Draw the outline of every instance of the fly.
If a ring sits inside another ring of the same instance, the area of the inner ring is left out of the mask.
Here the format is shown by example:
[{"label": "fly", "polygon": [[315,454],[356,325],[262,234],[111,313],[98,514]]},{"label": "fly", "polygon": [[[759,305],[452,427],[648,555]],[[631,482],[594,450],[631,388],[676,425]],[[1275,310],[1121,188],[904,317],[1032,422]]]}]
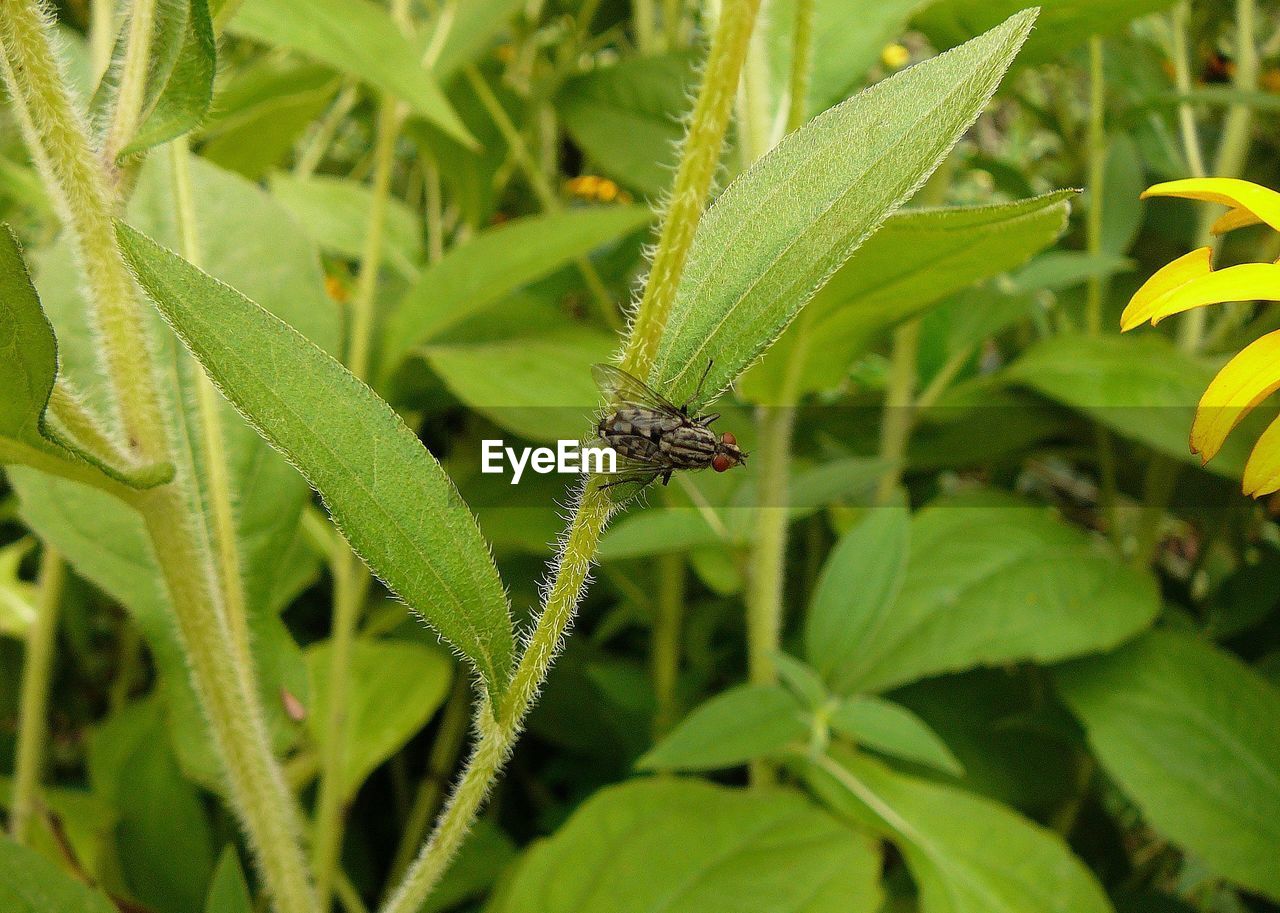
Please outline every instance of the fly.
[{"label": "fly", "polygon": [[597,435],[617,452],[624,476],[601,487],[630,482],[646,485],[660,476],[665,486],[675,470],[712,468],[719,473],[745,462],[746,456],[738,447],[735,436],[729,432],[718,435],[708,427],[720,416],[717,412],[694,417],[689,414],[689,404],[698,398],[710,367],[709,363],[696,392],[685,404],[677,407],[641,380],[614,366],[603,364],[592,365],[592,374],[609,404],[609,409],[597,423]]}]

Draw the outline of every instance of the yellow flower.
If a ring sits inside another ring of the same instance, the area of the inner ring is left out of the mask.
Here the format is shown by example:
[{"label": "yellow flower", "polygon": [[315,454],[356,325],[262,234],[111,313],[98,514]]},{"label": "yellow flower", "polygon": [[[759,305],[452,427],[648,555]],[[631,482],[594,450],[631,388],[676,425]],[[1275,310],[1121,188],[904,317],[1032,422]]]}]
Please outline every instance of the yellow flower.
[{"label": "yellow flower", "polygon": [[[1134,295],[1120,318],[1124,332],[1149,320],[1154,325],[1167,316],[1211,304],[1235,301],[1280,301],[1280,263],[1250,263],[1213,270],[1210,247],[1188,253],[1155,272]],[[1246,415],[1280,386],[1280,330],[1261,337],[1232,358],[1211,383],[1200,400],[1191,433],[1191,449],[1206,462],[1219,452],[1226,437]],[[1226,205],[1230,209],[1213,224],[1213,233],[1220,234],[1240,227],[1263,223],[1280,232],[1280,193],[1244,180],[1209,178],[1167,182],[1150,187],[1142,196],[1174,196]],[[1257,497],[1280,490],[1280,418],[1261,435],[1246,465],[1243,480],[1244,493]]]},{"label": "yellow flower", "polygon": [[911,58],[910,52],[904,45],[897,43],[892,43],[882,48],[881,62],[887,69],[894,70],[900,69],[909,63]]}]

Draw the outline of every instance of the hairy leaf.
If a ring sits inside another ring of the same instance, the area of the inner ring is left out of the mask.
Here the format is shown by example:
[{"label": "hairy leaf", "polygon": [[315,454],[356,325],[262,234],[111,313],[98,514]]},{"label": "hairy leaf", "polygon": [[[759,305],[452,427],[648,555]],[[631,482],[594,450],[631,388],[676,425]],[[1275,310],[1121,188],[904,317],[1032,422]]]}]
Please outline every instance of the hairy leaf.
[{"label": "hairy leaf", "polygon": [[719,394],[776,339],[819,287],[887,217],[913,194],[983,109],[1032,26],[1035,11],[1026,11],[967,44],[887,79],[804,125],[730,184],[700,222],[650,377],[674,402],[682,402],[694,392],[709,358],[715,360],[704,389],[709,399]]},{"label": "hairy leaf", "polygon": [[322,496],[340,530],[369,567],[473,663],[482,676],[492,702],[500,698],[510,673],[513,639],[506,597],[474,518],[437,462],[386,403],[329,355],[287,325],[233,289],[218,282],[121,222],[117,232],[123,252],[144,290],[227,397],[267,441],[287,456]]}]

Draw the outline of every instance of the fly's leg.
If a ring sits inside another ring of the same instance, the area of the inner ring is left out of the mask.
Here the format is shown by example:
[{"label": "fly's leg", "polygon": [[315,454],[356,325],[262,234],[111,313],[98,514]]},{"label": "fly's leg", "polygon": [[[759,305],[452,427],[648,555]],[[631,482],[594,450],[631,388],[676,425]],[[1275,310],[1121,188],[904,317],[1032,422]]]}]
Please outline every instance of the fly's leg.
[{"label": "fly's leg", "polygon": [[662,477],[662,483],[664,487],[668,485],[672,474],[673,470],[672,468],[668,467],[661,473]]},{"label": "fly's leg", "polygon": [[687,399],[680,407],[680,412],[687,416],[689,405],[694,402],[700,400],[704,384],[711,368],[713,364],[714,359],[709,359],[707,366],[704,370],[694,394]]},{"label": "fly's leg", "polygon": [[[604,489],[623,484],[637,484],[643,487],[656,479],[662,473],[656,470],[651,473],[633,473],[606,483],[601,484],[599,488]],[[667,470],[666,474],[669,478],[670,470]]]}]

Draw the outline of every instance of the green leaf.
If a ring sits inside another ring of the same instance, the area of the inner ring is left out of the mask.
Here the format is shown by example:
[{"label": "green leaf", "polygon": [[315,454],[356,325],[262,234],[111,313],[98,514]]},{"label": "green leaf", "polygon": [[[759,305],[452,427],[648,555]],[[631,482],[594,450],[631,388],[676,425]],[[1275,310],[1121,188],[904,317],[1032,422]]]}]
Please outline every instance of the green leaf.
[{"label": "green leaf", "polygon": [[859,632],[857,649],[840,669],[845,687],[879,691],[935,674],[1028,659],[1043,663],[1110,648],[1146,628],[1159,610],[1159,596],[1151,574],[1127,568],[1108,548],[1058,519],[1050,510],[1026,505],[1013,498],[975,496],[939,502],[916,514],[911,528],[911,556],[897,598],[875,618],[868,615],[871,604],[855,599],[844,623]]},{"label": "green leaf", "polygon": [[[62,484],[27,473],[17,480],[24,518],[62,551],[77,570],[126,607],[145,637],[156,665],[169,716],[171,739],[186,775],[215,790],[221,787],[221,767],[208,736],[156,564],[139,516],[122,504],[81,486]],[[299,649],[278,614],[293,585],[317,574],[318,562],[310,551],[297,548],[301,512],[312,496],[306,482],[246,424],[228,404],[220,403],[225,459],[236,501],[235,517],[247,611],[262,701],[277,750],[289,748],[300,731],[280,703],[282,689],[306,701],[306,678]],[[205,266],[215,277],[244,289],[323,348],[336,349],[339,336],[338,309],[323,292],[318,254],[276,202],[258,188],[199,159],[190,160],[193,203]],[[77,272],[70,249],[61,244],[36,260],[50,318],[58,326],[62,367],[85,391],[99,390],[95,336],[86,325]],[[195,404],[195,364],[154,314],[157,372],[166,400],[176,405],[167,412],[173,439],[189,443],[181,450],[182,478],[200,484],[189,496],[205,500],[206,459]],[[177,244],[169,156],[152,156],[143,166],[130,205],[131,218],[168,243]]]},{"label": "green leaf", "polygon": [[[812,116],[847,98],[878,62],[883,48],[903,33],[913,13],[930,0],[883,0],[868,4],[851,3],[846,0],[813,0],[812,66],[806,107]],[[784,98],[788,90],[792,52],[796,0],[774,0],[769,9],[769,55],[775,98]]]},{"label": "green leaf", "polygon": [[782,385],[793,357],[803,359],[797,393],[831,388],[843,378],[847,368],[885,329],[978,282],[1019,266],[1058,237],[1067,224],[1071,192],[1061,191],[1017,202],[971,207],[901,211],[888,220],[823,287],[806,307],[804,318],[785,331],[769,357],[743,377],[742,390],[747,396],[767,401]]},{"label": "green leaf", "polygon": [[1280,900],[1280,749],[1280,692],[1232,656],[1189,635],[1156,629],[1113,653],[1073,663],[1055,672],[1061,695],[1084,725],[1090,745],[1110,777],[1134,800],[1155,830],[1197,855],[1213,870],[1247,888]]},{"label": "green leaf", "polygon": [[[343,800],[350,800],[371,773],[407,743],[432,717],[447,695],[454,666],[441,651],[406,641],[358,639],[354,642],[348,671],[350,692],[342,753],[344,764],[342,787]],[[330,695],[331,642],[324,641],[307,648],[306,658],[311,684],[312,706],[307,709],[307,724],[316,743],[323,746],[326,738]]]},{"label": "green leaf", "polygon": [[774,656],[774,662],[779,680],[805,708],[815,712],[826,706],[831,698],[825,683],[819,673],[806,662],[783,652],[777,652]]},{"label": "green leaf", "polygon": [[[1038,27],[1029,38],[1020,64],[1033,65],[1052,60],[1079,47],[1094,35],[1105,36],[1122,30],[1131,20],[1170,7],[1175,0],[1041,0]],[[937,44],[944,47],[956,44],[992,26],[1023,6],[1022,0],[937,0],[916,17],[916,25]]]},{"label": "green leaf", "polygon": [[513,640],[506,596],[475,520],[438,463],[387,404],[336,361],[296,331],[230,287],[221,284],[122,222],[117,230],[121,248],[142,287],[233,404],[269,443],[287,456],[320,494],[352,547],[381,579],[476,665],[494,702],[500,697],[510,674]]},{"label": "green leaf", "polygon": [[[114,831],[118,821],[118,814],[103,798],[86,789],[42,785],[38,791],[38,801],[50,814],[36,814],[32,822],[28,845],[48,858],[60,858],[70,848],[86,872],[94,873],[103,870],[114,853]],[[11,810],[13,784],[11,778],[0,778],[0,808]]]},{"label": "green leaf", "polygon": [[88,770],[94,793],[106,799],[118,810],[119,820],[115,835],[116,853],[128,888],[145,906],[166,913],[184,913],[202,908],[214,867],[214,845],[201,794],[184,778],[165,736],[166,725],[160,701],[150,699],[127,706],[94,729],[89,741]]},{"label": "green leaf", "polygon": [[329,68],[316,64],[268,56],[234,69],[225,85],[219,87],[217,105],[202,126],[200,154],[202,158],[256,181],[288,156],[307,127],[323,113],[338,89],[342,78]]},{"label": "green leaf", "polygon": [[495,913],[743,913],[871,913],[880,907],[879,853],[872,843],[793,792],[779,789],[732,790],[693,780],[647,779],[606,788],[585,801],[553,837],[538,843],[526,854]]},{"label": "green leaf", "polygon": [[1092,278],[1105,278],[1132,270],[1134,265],[1128,258],[1112,253],[1091,254],[1085,251],[1055,249],[1040,255],[1010,276],[1012,288],[1016,291],[1029,292],[1043,290],[1061,291],[1079,286]]},{"label": "green leaf", "polygon": [[508,27],[509,22],[523,6],[522,0],[470,0],[452,7],[439,7],[434,19],[423,31],[428,44],[435,39],[437,29],[443,27],[447,31],[433,69],[442,81],[453,75],[466,65],[477,62],[489,48],[495,37]]},{"label": "green leaf", "polygon": [[[371,188],[348,179],[326,176],[300,178],[279,172],[270,178],[270,192],[294,217],[302,228],[324,250],[351,259],[362,257],[373,197]],[[384,226],[384,257],[388,265],[407,278],[415,279],[423,252],[422,232],[416,215],[398,198],[388,198]]]},{"label": "green leaf", "polygon": [[1144,203],[1140,196],[1147,184],[1143,161],[1138,145],[1128,134],[1113,134],[1106,139],[1107,153],[1104,166],[1104,187],[1101,245],[1103,251],[1123,255],[1129,251],[1142,227]]},{"label": "green leaf", "polygon": [[[1159,334],[1141,332],[1123,336],[1057,336],[1030,347],[1007,371],[1005,377],[1087,415],[1126,438],[1133,439],[1192,465],[1201,465],[1201,459],[1189,451],[1188,439],[1196,405],[1215,373],[1207,362],[1188,355]],[[1206,470],[1231,478],[1239,478],[1253,440],[1244,428],[1229,437],[1221,453],[1205,466]]]},{"label": "green leaf", "polygon": [[862,655],[894,608],[906,574],[911,548],[911,514],[905,506],[887,506],[869,510],[863,520],[844,534],[827,559],[813,595],[805,627],[805,642],[808,659],[837,693],[848,693],[857,681]]},{"label": "green leaf", "polygon": [[[186,133],[196,127],[209,109],[213,95],[217,50],[207,0],[156,0],[153,27],[149,45],[149,60],[141,111],[134,134],[124,139],[124,146],[116,153],[119,159],[154,147]],[[98,87],[91,104],[91,111],[102,133],[114,113],[131,25],[126,16],[115,44],[110,66]]]},{"label": "green leaf", "polygon": [[204,907],[205,913],[253,913],[252,899],[238,857],[235,844],[228,844],[224,849],[213,875]]},{"label": "green leaf", "polygon": [[546,276],[602,244],[639,229],[650,221],[651,212],[643,205],[590,208],[523,218],[483,232],[468,242],[451,249],[442,259],[425,269],[388,321],[383,338],[383,372],[389,377],[411,351],[498,302],[512,290]]},{"label": "green leaf", "polygon": [[385,9],[368,0],[247,0],[228,25],[229,32],[271,45],[289,48],[363,81],[406,102],[414,113],[421,116],[464,145],[475,146],[475,141],[450,104],[431,71],[423,66],[422,55],[402,34]]},{"label": "green leaf", "polygon": [[641,511],[626,517],[609,530],[602,539],[598,555],[601,561],[623,560],[650,555],[670,553],[705,546],[722,546],[726,540],[718,529],[712,527],[701,510],[690,507]]},{"label": "green leaf", "polygon": [[1006,807],[957,789],[898,774],[877,762],[842,752],[809,775],[816,790],[834,809],[871,822],[900,847],[918,887],[920,913],[1111,913],[1112,906],[1091,872],[1072,853],[1060,835],[1034,824]]},{"label": "green leaf", "polygon": [[74,478],[104,477],[137,488],[149,488],[171,480],[174,470],[170,463],[137,468],[115,465],[103,456],[77,444],[75,440],[49,423],[46,411],[58,373],[58,347],[54,331],[43,309],[15,236],[6,224],[0,230],[0,342],[0,392],[0,463],[24,464]]},{"label": "green leaf", "polygon": [[729,689],[705,702],[693,711],[636,764],[642,770],[709,770],[740,765],[755,759],[771,756],[792,743],[806,741],[810,731],[804,711],[788,691],[777,685],[744,684]]},{"label": "green leaf", "polygon": [[624,185],[654,198],[672,182],[677,148],[684,132],[679,115],[689,107],[694,74],[694,58],[686,52],[634,58],[566,80],[557,97],[557,110],[571,136],[601,172]]},{"label": "green leaf", "polygon": [[117,913],[116,908],[105,895],[86,886],[61,870],[51,861],[35,851],[16,843],[6,835],[0,835],[0,908],[9,913]]},{"label": "green leaf", "polygon": [[579,326],[555,332],[471,345],[431,345],[423,350],[429,364],[459,399],[500,426],[533,441],[573,440],[580,437],[600,396],[589,371],[592,364],[605,361],[617,347],[617,337]]},{"label": "green leaf", "polygon": [[963,774],[963,767],[940,737],[918,716],[903,706],[875,696],[862,695],[845,698],[830,715],[830,725],[834,731],[854,739],[857,743],[890,756],[932,767],[944,773],[959,776]]},{"label": "green leaf", "polygon": [[709,400],[720,393],[777,338],[812,295],[873,231],[920,186],[982,110],[1033,24],[1035,12],[1026,11],[970,43],[887,79],[813,120],[791,135],[728,186],[700,222],[650,377],[673,401],[682,402],[694,393],[708,359],[715,359],[704,388]]}]

